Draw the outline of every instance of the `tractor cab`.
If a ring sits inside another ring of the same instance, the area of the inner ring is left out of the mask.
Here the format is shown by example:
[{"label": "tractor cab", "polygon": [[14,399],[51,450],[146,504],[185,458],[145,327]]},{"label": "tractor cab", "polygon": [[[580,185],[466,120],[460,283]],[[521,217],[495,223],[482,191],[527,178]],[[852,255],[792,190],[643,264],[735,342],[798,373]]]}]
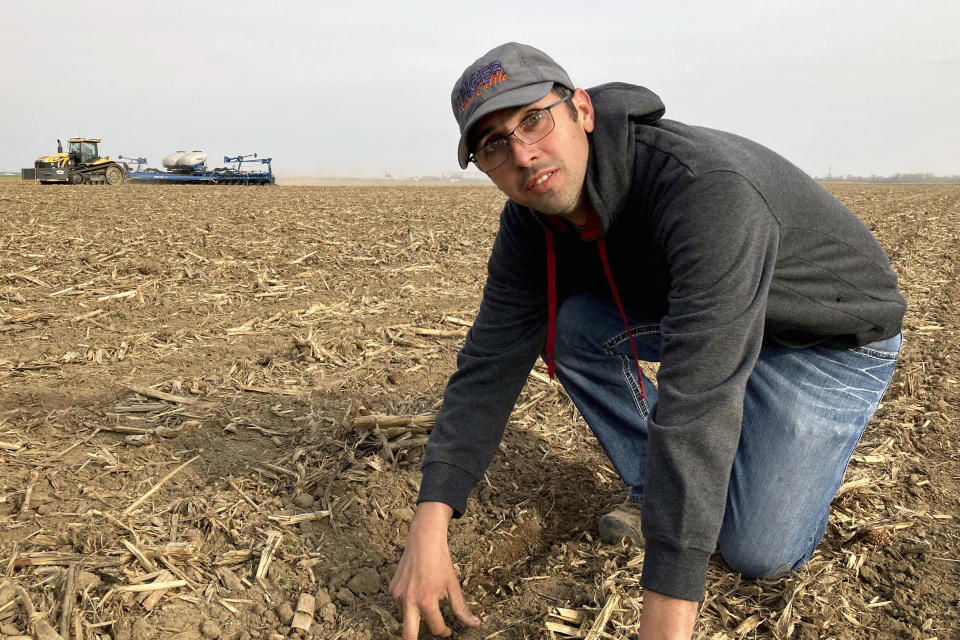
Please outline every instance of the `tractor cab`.
[{"label": "tractor cab", "polygon": [[99,139],[74,138],[68,140],[68,153],[71,163],[75,166],[81,165],[93,162],[99,158],[98,147]]}]

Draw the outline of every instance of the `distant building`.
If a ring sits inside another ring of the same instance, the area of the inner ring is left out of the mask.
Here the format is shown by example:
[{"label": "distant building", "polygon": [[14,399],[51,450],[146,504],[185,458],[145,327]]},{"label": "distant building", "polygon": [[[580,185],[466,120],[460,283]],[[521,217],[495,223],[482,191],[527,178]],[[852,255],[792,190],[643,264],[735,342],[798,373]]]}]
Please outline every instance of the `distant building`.
[{"label": "distant building", "polygon": [[392,181],[434,182],[477,182],[475,183],[487,182],[487,175],[478,171],[466,171],[444,172],[439,175],[426,175],[403,177],[394,176],[388,171],[384,171],[383,180]]},{"label": "distant building", "polygon": [[450,172],[442,173],[440,177],[442,181],[449,181],[456,182],[461,181],[478,182],[487,180],[487,175],[477,171],[458,171],[454,172]]}]

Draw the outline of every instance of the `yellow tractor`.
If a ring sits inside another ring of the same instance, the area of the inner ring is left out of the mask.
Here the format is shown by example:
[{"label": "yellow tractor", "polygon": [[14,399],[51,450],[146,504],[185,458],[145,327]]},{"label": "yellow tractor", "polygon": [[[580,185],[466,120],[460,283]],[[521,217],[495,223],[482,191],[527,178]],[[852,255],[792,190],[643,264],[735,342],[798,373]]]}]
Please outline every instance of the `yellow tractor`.
[{"label": "yellow tractor", "polygon": [[59,139],[57,154],[37,158],[34,168],[21,169],[22,180],[39,180],[41,184],[67,183],[72,184],[104,184],[117,185],[124,181],[125,171],[119,163],[108,157],[100,157],[98,150],[100,139],[86,138],[70,138],[68,142],[68,149],[65,153]]}]

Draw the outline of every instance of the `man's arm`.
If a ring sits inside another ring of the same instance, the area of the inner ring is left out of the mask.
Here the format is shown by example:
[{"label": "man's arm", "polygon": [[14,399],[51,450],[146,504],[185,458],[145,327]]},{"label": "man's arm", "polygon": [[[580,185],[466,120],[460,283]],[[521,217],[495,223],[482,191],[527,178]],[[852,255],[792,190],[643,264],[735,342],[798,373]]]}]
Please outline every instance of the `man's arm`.
[{"label": "man's arm", "polygon": [[690,601],[673,598],[648,590],[644,590],[643,597],[643,606],[639,629],[639,637],[645,640],[690,640],[697,616],[699,603]]},{"label": "man's arm", "polygon": [[406,546],[395,575],[390,585],[390,593],[397,604],[403,618],[403,640],[417,640],[421,618],[425,621],[433,634],[440,637],[448,637],[453,632],[444,622],[438,601],[446,598],[459,619],[468,626],[476,627],[481,624],[480,619],[473,615],[465,601],[450,558],[447,537],[448,526],[454,511],[449,505],[438,502],[421,502],[411,523]]},{"label": "man's arm", "polygon": [[512,407],[546,338],[545,248],[542,228],[508,202],[502,213],[500,226],[488,264],[488,275],[480,308],[457,359],[458,367],[446,387],[443,403],[425,451],[417,511],[409,529],[408,542],[389,590],[404,618],[403,640],[415,640],[421,618],[434,634],[446,637],[451,633],[440,614],[439,601],[446,598],[462,622],[472,627],[481,624],[466,605],[448,552],[447,531],[451,517],[465,512],[468,494],[495,454]]},{"label": "man's arm", "polygon": [[643,507],[643,532],[646,544],[641,585],[647,590],[691,601],[702,599],[709,557],[714,550],[722,524],[730,475],[740,436],[745,389],[763,342],[767,296],[778,253],[780,225],[752,184],[736,173],[717,171],[695,178],[659,215],[656,232],[671,278],[667,313],[661,320],[661,361],[657,376],[659,397],[648,421],[648,452]]},{"label": "man's arm", "polygon": [[418,502],[443,502],[453,507],[455,518],[465,511],[470,490],[481,477],[496,452],[511,411],[546,340],[547,326],[546,251],[543,231],[529,211],[522,211],[509,201],[501,215],[501,221],[488,264],[488,273],[479,310],[457,357],[457,369],[450,378],[424,454]]}]

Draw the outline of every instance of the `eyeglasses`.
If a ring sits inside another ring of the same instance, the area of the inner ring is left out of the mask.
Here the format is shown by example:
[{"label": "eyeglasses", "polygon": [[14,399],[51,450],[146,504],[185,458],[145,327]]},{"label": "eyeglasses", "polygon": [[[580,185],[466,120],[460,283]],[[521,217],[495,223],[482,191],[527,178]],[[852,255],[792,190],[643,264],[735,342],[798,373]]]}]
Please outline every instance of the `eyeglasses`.
[{"label": "eyeglasses", "polygon": [[551,133],[555,127],[555,121],[551,112],[552,108],[570,99],[572,95],[561,99],[546,107],[530,115],[519,124],[506,136],[495,138],[469,156],[468,161],[472,161],[482,172],[489,173],[507,162],[511,154],[509,139],[511,135],[524,144],[533,144],[541,140]]}]

